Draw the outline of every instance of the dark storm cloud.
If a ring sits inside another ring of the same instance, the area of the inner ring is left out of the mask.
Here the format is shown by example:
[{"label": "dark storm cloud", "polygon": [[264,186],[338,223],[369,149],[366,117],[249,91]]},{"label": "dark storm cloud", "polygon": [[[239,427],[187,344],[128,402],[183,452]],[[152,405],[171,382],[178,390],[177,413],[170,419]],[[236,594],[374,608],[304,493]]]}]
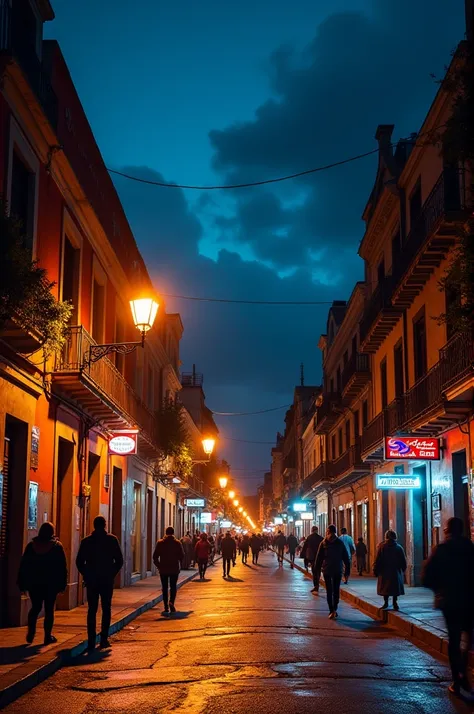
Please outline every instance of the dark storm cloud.
[{"label": "dark storm cloud", "polygon": [[[375,145],[373,137],[378,123],[395,123],[398,137],[418,129],[437,87],[429,75],[441,71],[460,36],[462,9],[442,0],[430,3],[428,13],[425,0],[376,2],[366,15],[358,13],[334,14],[320,24],[310,45],[301,54],[286,47],[275,50],[269,61],[269,80],[273,97],[257,108],[253,120],[210,132],[210,141],[214,150],[213,165],[229,184],[273,177],[331,163],[372,149]],[[245,192],[235,192],[236,210],[233,224],[227,223],[227,240],[232,227],[234,240],[251,245],[256,255],[280,268],[313,264],[315,269],[336,267],[340,260],[339,248],[350,248],[355,252],[363,230],[360,218],[374,178],[376,158],[369,157],[343,167],[304,177],[295,181]],[[301,203],[297,209],[288,210],[283,201],[300,197]],[[346,268],[351,270],[354,263],[347,252]]]}]

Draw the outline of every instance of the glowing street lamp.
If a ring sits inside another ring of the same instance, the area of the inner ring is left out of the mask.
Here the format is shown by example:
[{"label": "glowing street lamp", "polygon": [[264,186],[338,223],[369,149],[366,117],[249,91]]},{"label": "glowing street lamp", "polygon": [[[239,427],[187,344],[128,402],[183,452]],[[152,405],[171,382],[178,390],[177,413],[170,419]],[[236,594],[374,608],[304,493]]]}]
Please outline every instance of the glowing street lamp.
[{"label": "glowing street lamp", "polygon": [[215,439],[212,437],[206,437],[202,439],[202,444],[204,453],[209,456],[211,455],[214,449],[215,445]]},{"label": "glowing street lamp", "polygon": [[235,491],[231,490],[232,491],[229,491],[228,495],[231,500],[235,498]]},{"label": "glowing street lamp", "polygon": [[219,477],[219,484],[222,489],[225,489],[227,485],[228,479],[226,476],[223,476]]},{"label": "glowing street lamp", "polygon": [[129,301],[134,323],[141,334],[141,340],[137,342],[131,342],[111,343],[96,345],[91,345],[84,358],[84,366],[89,367],[103,357],[113,353],[124,355],[132,353],[139,347],[144,347],[146,333],[152,328],[160,305],[151,298],[142,298]]},{"label": "glowing street lamp", "polygon": [[238,499],[236,499],[233,501],[233,505],[236,507],[240,506],[239,505],[239,503]]},{"label": "glowing street lamp", "polygon": [[242,516],[247,517],[247,513],[244,509],[243,514],[244,515]]},{"label": "glowing street lamp", "polygon": [[242,513],[243,512],[243,508],[241,505],[238,510],[239,510],[239,513]]}]

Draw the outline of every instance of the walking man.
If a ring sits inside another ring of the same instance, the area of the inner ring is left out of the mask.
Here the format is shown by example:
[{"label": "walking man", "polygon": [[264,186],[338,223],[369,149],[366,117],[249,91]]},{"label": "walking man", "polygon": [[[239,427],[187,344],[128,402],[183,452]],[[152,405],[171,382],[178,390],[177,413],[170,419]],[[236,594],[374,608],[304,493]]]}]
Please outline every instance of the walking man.
[{"label": "walking man", "polygon": [[319,592],[319,588],[320,570],[316,569],[315,564],[316,559],[320,545],[323,539],[319,534],[317,526],[313,526],[311,534],[305,539],[301,552],[300,557],[304,559],[305,565],[307,564],[311,567],[313,578],[313,587],[312,592],[317,595]]},{"label": "walking man", "polygon": [[240,549],[242,556],[242,562],[243,564],[247,564],[248,555],[250,547],[250,541],[249,537],[246,533],[242,538],[242,540],[240,545]]},{"label": "walking man", "polygon": [[[468,659],[471,648],[474,623],[474,545],[468,538],[463,536],[463,523],[461,519],[454,517],[448,520],[445,529],[446,540],[436,548],[426,564],[423,576],[423,585],[435,592],[435,607],[442,610],[448,631],[448,654],[453,680],[449,688],[450,692],[470,702],[474,701],[474,695],[468,679]],[[466,639],[463,649],[461,643],[463,633]]]},{"label": "walking man", "polygon": [[232,538],[231,533],[227,532],[221,543],[221,548],[223,563],[223,578],[230,576],[231,563],[234,563],[236,558],[236,543],[234,538]]},{"label": "walking man", "polygon": [[284,535],[280,529],[275,540],[275,546],[277,550],[278,562],[278,567],[283,567],[284,549],[287,541]]},{"label": "walking man", "polygon": [[252,552],[252,564],[258,564],[258,558],[261,547],[261,543],[260,539],[256,534],[252,534],[250,541],[250,548]]},{"label": "walking man", "polygon": [[349,579],[351,567],[352,557],[355,552],[355,546],[353,538],[348,534],[347,530],[344,526],[341,530],[340,540],[343,542],[347,550],[349,559],[349,567],[345,570],[344,575],[344,583],[347,584]]},{"label": "walking man", "polygon": [[174,537],[174,528],[170,526],[165,530],[165,537],[157,541],[153,555],[153,561],[159,572],[162,586],[164,610],[165,613],[176,611],[175,604],[178,577],[185,555],[181,542]]},{"label": "walking man", "polygon": [[298,540],[294,534],[295,533],[291,533],[287,540],[288,552],[289,552],[291,567],[293,570],[294,566],[295,558],[296,554],[296,550],[298,546]]},{"label": "walking man", "polygon": [[100,515],[94,519],[94,532],[82,540],[76,559],[76,566],[83,577],[85,586],[87,590],[88,612],[87,617],[88,643],[88,652],[94,651],[96,642],[96,618],[99,600],[101,601],[102,615],[100,638],[100,648],[107,648],[111,646],[108,637],[111,618],[111,608],[114,583],[114,579],[123,566],[123,555],[117,538],[106,531],[106,519]]},{"label": "walking man", "polygon": [[207,567],[209,563],[209,559],[211,551],[211,544],[209,543],[207,533],[203,532],[200,537],[195,547],[195,559],[198,564],[200,580],[204,580]]},{"label": "walking man", "polygon": [[330,610],[329,619],[334,619],[338,617],[337,609],[340,597],[340,586],[342,577],[343,567],[347,570],[349,566],[349,559],[347,550],[343,542],[336,536],[336,525],[329,525],[327,529],[325,538],[320,545],[313,569],[323,573],[326,587],[328,605]]}]

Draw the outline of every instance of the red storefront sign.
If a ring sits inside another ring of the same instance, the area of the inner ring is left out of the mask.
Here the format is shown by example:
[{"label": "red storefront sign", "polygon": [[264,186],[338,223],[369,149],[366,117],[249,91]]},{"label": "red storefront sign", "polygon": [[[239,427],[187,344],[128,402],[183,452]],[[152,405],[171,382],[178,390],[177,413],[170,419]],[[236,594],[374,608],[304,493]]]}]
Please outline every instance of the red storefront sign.
[{"label": "red storefront sign", "polygon": [[395,437],[385,437],[385,460],[406,460],[410,459],[419,460],[440,460],[440,438],[431,438],[400,436]]},{"label": "red storefront sign", "polygon": [[108,450],[109,454],[114,455],[132,455],[137,453],[137,447],[138,433],[134,431],[127,432],[124,431],[112,433],[110,439],[109,437]]}]

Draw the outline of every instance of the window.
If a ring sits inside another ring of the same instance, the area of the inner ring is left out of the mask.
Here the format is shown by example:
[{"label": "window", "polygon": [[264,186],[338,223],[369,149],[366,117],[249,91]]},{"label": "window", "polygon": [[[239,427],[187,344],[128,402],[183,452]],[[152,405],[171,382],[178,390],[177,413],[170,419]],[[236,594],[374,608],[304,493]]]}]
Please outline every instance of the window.
[{"label": "window", "polygon": [[427,372],[427,357],[426,334],[426,325],[424,307],[413,320],[413,343],[414,355],[415,381],[419,380]]},{"label": "window", "polygon": [[92,299],[92,335],[98,344],[102,344],[104,341],[104,332],[105,290],[104,286],[102,285],[94,278],[93,282]]},{"label": "window", "polygon": [[362,425],[364,429],[367,426],[368,422],[368,401],[366,400],[365,399],[362,405]]},{"label": "window", "polygon": [[388,394],[387,373],[387,369],[386,358],[380,363],[380,373],[381,395],[381,404],[382,408],[386,407],[388,403]]},{"label": "window", "polygon": [[336,456],[336,436],[334,433],[331,438],[331,459],[334,460],[335,460]]},{"label": "window", "polygon": [[417,185],[411,195],[409,202],[410,226],[410,232],[413,230],[421,213],[422,203],[421,184],[419,179]]},{"label": "window", "polygon": [[403,360],[403,345],[402,340],[398,341],[394,348],[394,360],[395,392],[395,396],[398,397],[402,396],[404,391],[404,383]]},{"label": "window", "polygon": [[339,454],[340,456],[343,452],[343,431],[341,426],[338,431],[338,442]]},{"label": "window", "polygon": [[65,234],[63,245],[62,276],[61,293],[63,301],[68,301],[72,304],[73,308],[70,319],[70,325],[77,325],[79,316],[79,297],[80,275],[80,249],[75,246],[69,237]]},{"label": "window", "polygon": [[11,191],[9,204],[10,214],[21,222],[26,246],[33,252],[34,224],[35,192],[35,175],[25,163],[19,154],[14,148],[12,158],[11,181]]},{"label": "window", "polygon": [[351,442],[351,426],[350,419],[348,419],[345,424],[345,432],[346,446],[346,450],[350,448]]},{"label": "window", "polygon": [[357,441],[358,438],[360,434],[360,412],[358,408],[354,413],[354,430],[355,440]]}]

